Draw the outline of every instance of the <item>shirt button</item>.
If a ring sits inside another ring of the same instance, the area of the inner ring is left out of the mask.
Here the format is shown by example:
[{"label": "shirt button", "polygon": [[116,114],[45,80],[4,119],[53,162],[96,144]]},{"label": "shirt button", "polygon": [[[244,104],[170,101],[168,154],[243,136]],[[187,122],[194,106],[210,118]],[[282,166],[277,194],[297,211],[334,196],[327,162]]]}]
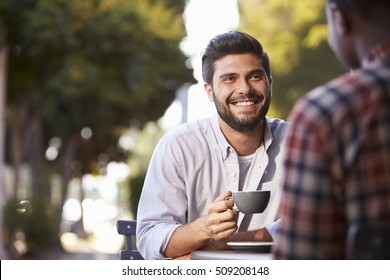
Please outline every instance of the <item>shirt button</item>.
[{"label": "shirt button", "polygon": [[236,173],[234,171],[232,175],[234,177],[236,177]]}]

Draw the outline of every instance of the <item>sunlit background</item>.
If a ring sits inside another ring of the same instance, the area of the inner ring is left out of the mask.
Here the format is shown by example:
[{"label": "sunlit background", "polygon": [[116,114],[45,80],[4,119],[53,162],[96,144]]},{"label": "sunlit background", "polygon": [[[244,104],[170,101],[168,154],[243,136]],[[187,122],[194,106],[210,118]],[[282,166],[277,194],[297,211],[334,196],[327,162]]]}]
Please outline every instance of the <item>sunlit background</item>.
[{"label": "sunlit background", "polygon": [[[270,55],[273,75],[274,76],[272,104],[269,114],[272,117],[286,118],[291,107],[297,98],[316,85],[338,75],[343,70],[333,57],[326,43],[326,29],[322,1],[303,0],[298,2],[277,0],[188,0],[182,16],[185,26],[185,35],[180,42],[180,48],[187,58],[187,67],[193,69],[194,82],[184,84],[176,89],[174,99],[161,118],[156,121],[146,121],[142,127],[130,123],[127,130],[121,131],[116,149],[101,154],[94,161],[93,172],[83,173],[80,162],[69,160],[70,169],[77,175],[70,180],[65,194],[63,184],[63,174],[56,173],[50,174],[50,204],[54,207],[61,207],[60,244],[65,251],[71,253],[99,253],[101,258],[118,258],[118,252],[124,247],[124,237],[117,234],[116,223],[118,219],[135,219],[138,199],[142,186],[143,178],[153,149],[161,136],[171,129],[184,122],[215,114],[214,106],[207,98],[201,77],[201,52],[211,38],[217,34],[230,30],[238,29],[249,33],[258,38]],[[6,250],[11,251],[11,258],[23,257],[31,248],[26,236],[44,234],[51,228],[43,221],[37,221],[32,218],[39,208],[32,199],[34,180],[34,168],[25,162],[20,162],[17,169],[11,163],[4,164],[3,150],[0,150],[1,175],[0,205],[6,205],[1,222],[7,225],[13,224],[12,219],[20,219],[19,224],[35,223],[26,227],[14,228],[12,236],[3,232],[2,240],[6,240],[5,245],[0,244],[0,258],[7,258]],[[53,136],[44,149],[45,160],[53,163],[66,152],[68,147],[60,136]],[[92,149],[88,145],[98,132],[86,124],[79,131],[80,145]],[[81,62],[76,59],[76,64],[70,67],[70,71],[77,81],[76,85],[82,86],[83,73],[94,73],[94,69],[81,67]],[[0,128],[0,146],[11,147],[2,143],[13,139],[5,134],[11,132],[4,124]],[[7,89],[4,66],[0,70],[0,95],[6,96]],[[4,113],[0,111],[8,123],[12,121],[6,104]],[[117,150],[126,155],[120,160],[110,160],[116,156]],[[101,0],[103,9],[109,9],[112,2]],[[16,196],[16,207],[9,203],[8,199]],[[19,48],[13,48],[10,53],[17,56]],[[138,88],[138,84],[130,84],[129,88]],[[138,1],[138,5],[145,5],[146,1]],[[54,214],[49,211],[48,217],[53,219]],[[0,67],[4,60],[0,53]],[[0,101],[7,103],[6,98],[2,97]],[[60,121],[71,122],[64,117]],[[18,188],[14,188],[16,177]],[[0,110],[5,105],[0,102]],[[12,154],[7,149],[4,154]],[[165,85],[170,88],[168,80]],[[32,137],[26,141],[34,141]],[[45,1],[39,1],[43,6]],[[70,87],[68,91],[76,90]]]},{"label": "sunlit background", "polygon": [[[131,170],[128,164],[121,162],[109,162],[105,167],[104,175],[88,174],[84,175],[79,179],[75,179],[70,182],[63,209],[61,227],[62,231],[60,239],[64,249],[70,252],[89,252],[94,251],[117,255],[124,245],[124,237],[117,233],[116,224],[117,219],[135,219],[134,215],[126,203],[120,201],[120,183],[130,175]],[[190,58],[191,64],[194,68],[194,77],[201,82],[200,65],[200,54],[209,39],[219,33],[237,28],[238,22],[238,15],[237,4],[235,0],[193,0],[188,2],[183,16],[187,34],[181,45],[182,51]],[[214,107],[210,103],[206,97],[202,83],[187,86],[178,91],[176,98],[159,121],[159,125],[163,130],[167,131],[185,121],[211,115],[214,111]],[[18,190],[18,197],[29,197],[29,181],[32,175],[27,165],[22,168],[21,186]],[[61,148],[61,138],[52,138],[45,152],[45,156],[48,161],[52,161],[56,159]],[[54,205],[60,204],[61,183],[59,177],[53,176],[52,181],[51,200]],[[124,149],[131,150],[134,146],[134,139],[128,134],[124,134],[119,141],[119,145]],[[19,254],[25,253],[28,249],[21,232],[14,242],[15,247]],[[7,168],[5,194],[12,194],[11,184],[13,173],[11,168]],[[82,137],[87,140],[92,136],[93,132],[88,126],[79,131]],[[30,205],[28,200],[21,200],[19,211],[27,212]],[[186,98],[181,98],[180,94],[189,96]],[[88,236],[88,242],[82,241]]]}]

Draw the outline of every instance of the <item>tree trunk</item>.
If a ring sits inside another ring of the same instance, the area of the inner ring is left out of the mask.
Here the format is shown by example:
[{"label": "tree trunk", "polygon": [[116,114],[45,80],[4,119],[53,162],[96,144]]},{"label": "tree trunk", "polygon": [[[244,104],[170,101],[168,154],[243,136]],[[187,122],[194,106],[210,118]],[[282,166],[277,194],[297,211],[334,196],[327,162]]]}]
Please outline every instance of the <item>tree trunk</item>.
[{"label": "tree trunk", "polygon": [[[4,154],[5,138],[5,126],[4,128],[5,120],[6,82],[7,60],[7,56],[8,54],[6,46],[0,49],[0,228],[2,228],[3,220],[3,210],[6,198],[5,195],[5,158]],[[3,242],[3,232],[1,229],[0,234],[0,260],[8,259],[8,255],[5,249]]]},{"label": "tree trunk", "polygon": [[31,120],[27,123],[28,127],[26,137],[25,139],[30,139],[26,144],[26,152],[27,160],[30,165],[32,175],[33,173],[31,184],[32,192],[32,196],[38,198],[42,199],[42,203],[46,204],[50,202],[50,191],[49,184],[48,169],[44,167],[46,166],[44,158],[44,150],[42,122],[41,109],[38,107],[33,107],[33,116]]},{"label": "tree trunk", "polygon": [[18,196],[18,191],[20,180],[20,171],[23,160],[25,148],[25,141],[26,137],[23,134],[24,127],[23,123],[24,121],[27,108],[26,104],[21,105],[23,106],[13,108],[10,112],[10,122],[11,142],[10,144],[12,153],[11,154],[13,171],[14,173],[13,180],[13,184],[12,188],[14,192],[13,195],[16,199]]},{"label": "tree trunk", "polygon": [[[59,227],[61,221],[62,215],[62,211],[68,192],[68,187],[71,180],[73,176],[72,164],[76,157],[76,153],[79,142],[79,136],[74,136],[64,143],[64,153],[62,165],[61,169],[62,171],[63,187],[61,195],[61,206],[58,210],[57,218],[59,222]],[[86,238],[87,234],[85,231],[82,218],[77,226],[77,233],[80,238]],[[84,198],[84,194],[81,186],[81,187],[79,200],[82,202]],[[60,230],[58,228],[58,233]]]},{"label": "tree trunk", "polygon": [[68,189],[68,185],[70,181],[72,178],[72,169],[71,167],[76,157],[76,151],[79,143],[78,138],[77,136],[74,136],[64,143],[64,153],[62,167],[62,173],[63,183],[64,185],[61,198],[62,198],[62,206],[65,202],[65,200]]}]

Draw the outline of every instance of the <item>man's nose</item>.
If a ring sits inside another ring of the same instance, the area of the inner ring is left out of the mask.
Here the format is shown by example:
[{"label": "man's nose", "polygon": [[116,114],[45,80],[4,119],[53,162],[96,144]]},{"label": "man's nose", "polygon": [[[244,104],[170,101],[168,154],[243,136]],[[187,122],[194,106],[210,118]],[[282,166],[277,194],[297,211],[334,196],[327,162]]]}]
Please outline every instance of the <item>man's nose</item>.
[{"label": "man's nose", "polygon": [[251,88],[251,86],[249,82],[245,79],[242,79],[238,80],[236,91],[240,94],[244,94],[249,92]]}]

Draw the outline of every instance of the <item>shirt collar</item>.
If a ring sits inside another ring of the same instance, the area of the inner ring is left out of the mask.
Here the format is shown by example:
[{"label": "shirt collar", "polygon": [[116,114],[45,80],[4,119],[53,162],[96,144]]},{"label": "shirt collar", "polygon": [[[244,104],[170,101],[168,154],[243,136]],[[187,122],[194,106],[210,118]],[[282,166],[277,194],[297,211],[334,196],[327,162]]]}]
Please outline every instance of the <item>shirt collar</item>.
[{"label": "shirt collar", "polygon": [[219,125],[218,116],[218,114],[216,114],[212,116],[211,121],[212,127],[214,131],[218,145],[222,154],[223,159],[225,160],[227,157],[229,153],[229,150],[232,149],[232,148],[228,142],[223,134]]},{"label": "shirt collar", "polygon": [[273,138],[270,126],[269,124],[270,120],[267,116],[265,119],[264,137],[264,145],[266,150],[268,150],[268,149],[272,143]]},{"label": "shirt collar", "polygon": [[[219,127],[218,115],[216,114],[211,117],[211,122],[220,150],[222,154],[223,159],[226,160],[226,159],[233,149],[233,148],[226,139],[221,130],[220,125]],[[271,130],[269,124],[269,119],[267,116],[265,119],[264,140],[265,149],[267,150],[271,144],[273,138]]]},{"label": "shirt collar", "polygon": [[372,48],[367,56],[363,59],[362,64],[363,67],[366,67],[371,64],[375,61],[379,59],[380,60],[390,56],[390,41],[380,44],[377,45]]}]

